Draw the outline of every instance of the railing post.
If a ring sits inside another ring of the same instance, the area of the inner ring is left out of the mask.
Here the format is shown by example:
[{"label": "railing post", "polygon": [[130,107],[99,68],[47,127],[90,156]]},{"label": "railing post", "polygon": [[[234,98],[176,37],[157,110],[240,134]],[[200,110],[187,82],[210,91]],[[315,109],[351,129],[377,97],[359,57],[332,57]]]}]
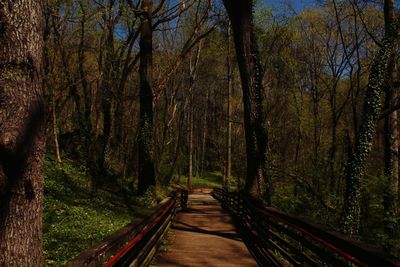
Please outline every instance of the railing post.
[{"label": "railing post", "polygon": [[222,189],[220,189],[221,199],[222,207],[225,209],[229,209],[229,207],[227,201],[227,193]]},{"label": "railing post", "polygon": [[244,207],[243,200],[241,196],[240,197],[239,193],[236,194],[238,201],[238,212],[237,212],[240,217],[244,215],[243,209]]},{"label": "railing post", "polygon": [[233,194],[229,194],[229,210],[232,212],[236,211],[235,210],[234,200],[234,196],[231,195]]},{"label": "railing post", "polygon": [[182,210],[185,210],[187,207],[188,195],[188,191],[184,190],[183,189],[180,193],[180,205]]},{"label": "railing post", "polygon": [[232,211],[233,211],[235,215],[239,216],[238,212],[239,213],[238,207],[239,209],[238,205],[238,201],[237,194],[233,194],[232,197]]}]

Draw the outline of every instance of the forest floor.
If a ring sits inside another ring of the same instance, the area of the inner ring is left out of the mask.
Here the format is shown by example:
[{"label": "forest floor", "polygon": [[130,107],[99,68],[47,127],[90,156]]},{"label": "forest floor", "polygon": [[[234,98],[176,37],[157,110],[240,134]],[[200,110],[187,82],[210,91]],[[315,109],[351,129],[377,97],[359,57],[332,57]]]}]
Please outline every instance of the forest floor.
[{"label": "forest floor", "polygon": [[[48,155],[45,160],[44,219],[44,266],[64,266],[83,251],[131,222],[135,218],[144,216],[154,205],[151,196],[138,197],[132,194],[132,190],[126,186],[127,182],[117,175],[112,175],[107,178],[108,183],[94,193],[91,188],[91,178],[86,170],[79,164],[71,160],[65,159],[59,164],[55,159],[53,155]],[[193,188],[209,188],[222,186],[224,176],[218,172],[205,174],[204,177],[193,177],[192,184]],[[163,199],[170,190],[166,188],[157,189],[158,200]],[[182,176],[178,185],[187,186],[187,177]]]},{"label": "forest floor", "polygon": [[115,181],[114,186],[108,186],[93,193],[90,186],[90,177],[75,163],[66,159],[61,163],[56,162],[54,158],[47,156],[45,163],[44,219],[44,266],[63,266],[83,251],[132,221],[135,217],[142,216],[152,206],[147,199],[136,197],[125,188],[118,186],[118,177],[109,177]]},{"label": "forest floor", "polygon": [[[224,175],[219,172],[208,172],[201,176],[194,176],[192,179],[191,184],[192,188],[209,188],[220,187],[223,185],[224,179]],[[183,186],[187,186],[187,180],[188,180],[187,176],[181,176],[176,183],[178,185]],[[231,188],[232,188],[236,186],[232,181]]]}]

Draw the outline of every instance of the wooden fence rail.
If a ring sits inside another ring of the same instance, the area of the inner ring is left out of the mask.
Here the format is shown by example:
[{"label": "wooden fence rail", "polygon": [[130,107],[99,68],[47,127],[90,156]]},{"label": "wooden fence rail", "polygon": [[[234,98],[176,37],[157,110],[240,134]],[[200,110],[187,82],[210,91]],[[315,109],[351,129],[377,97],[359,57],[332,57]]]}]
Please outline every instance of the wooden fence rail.
[{"label": "wooden fence rail", "polygon": [[273,208],[265,207],[261,201],[239,193],[229,193],[216,187],[213,192],[213,196],[220,201],[223,207],[232,214],[235,223],[244,241],[260,266],[375,266],[379,267],[400,266],[400,260],[392,257],[375,248],[360,242],[351,239],[337,232],[327,229],[323,226],[311,223]]},{"label": "wooden fence rail", "polygon": [[173,219],[178,211],[186,208],[188,197],[188,191],[184,190],[178,190],[171,193],[170,197],[163,200],[150,214],[140,221],[127,226],[118,231],[98,244],[81,253],[77,258],[70,262],[67,266],[71,267],[86,266],[92,267],[103,266],[107,267],[128,266],[148,266],[150,263],[162,238],[167,231],[171,224]]}]

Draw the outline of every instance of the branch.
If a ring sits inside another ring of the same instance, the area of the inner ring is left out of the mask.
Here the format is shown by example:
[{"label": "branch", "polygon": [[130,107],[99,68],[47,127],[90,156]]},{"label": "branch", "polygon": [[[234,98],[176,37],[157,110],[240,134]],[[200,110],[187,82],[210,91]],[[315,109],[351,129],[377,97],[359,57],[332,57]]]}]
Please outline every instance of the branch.
[{"label": "branch", "polygon": [[287,176],[291,178],[299,185],[306,189],[306,191],[312,195],[327,211],[332,212],[337,212],[337,208],[326,202],[321,195],[317,192],[315,190],[306,180],[295,174],[288,173],[277,169],[277,168],[270,167],[270,170],[277,172],[280,172]]}]

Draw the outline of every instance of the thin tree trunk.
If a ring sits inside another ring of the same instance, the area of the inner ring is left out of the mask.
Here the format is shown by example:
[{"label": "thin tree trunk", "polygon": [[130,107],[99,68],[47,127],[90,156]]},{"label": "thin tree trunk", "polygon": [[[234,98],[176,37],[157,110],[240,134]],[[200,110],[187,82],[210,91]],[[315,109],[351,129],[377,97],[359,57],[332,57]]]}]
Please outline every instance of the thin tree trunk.
[{"label": "thin tree trunk", "polygon": [[41,1],[27,0],[0,0],[0,143],[0,266],[42,266],[42,238],[43,162],[45,139],[45,123],[42,81],[42,50],[43,44],[42,21],[43,17]]},{"label": "thin tree trunk", "polygon": [[335,178],[335,167],[336,163],[337,143],[337,126],[336,111],[332,111],[332,121],[331,138],[330,159],[330,164],[329,162],[330,168],[330,176],[329,187],[329,191],[332,195],[334,193],[336,181]]},{"label": "thin tree trunk", "polygon": [[226,61],[227,59],[227,118],[227,137],[226,143],[227,141],[226,150],[226,160],[225,177],[224,186],[226,190],[229,190],[229,184],[231,176],[231,171],[232,161],[231,157],[232,151],[232,114],[231,93],[232,95],[232,78],[233,72],[232,74],[231,59],[230,61],[231,55],[230,42],[231,32],[230,25],[228,25],[228,34],[227,39],[228,45]]},{"label": "thin tree trunk", "polygon": [[179,173],[179,166],[178,169],[177,166],[179,161],[178,160],[181,153],[181,143],[182,135],[183,135],[181,130],[184,122],[184,111],[182,111],[179,121],[178,128],[177,138],[176,145],[174,153],[174,157],[172,163],[172,164],[166,176],[165,175],[163,181],[164,185],[169,185],[176,169]]},{"label": "thin tree trunk", "polygon": [[196,71],[197,67],[200,57],[201,49],[202,45],[202,41],[200,41],[198,47],[195,60],[192,64],[192,61],[190,59],[190,77],[189,92],[190,96],[189,105],[189,151],[188,174],[188,187],[191,188],[191,182],[193,178],[193,159],[194,149],[193,145],[194,115],[194,92],[193,92],[195,80],[196,80]]},{"label": "thin tree trunk", "polygon": [[56,109],[54,92],[52,92],[51,101],[51,105],[52,105],[51,109],[52,113],[52,125],[54,144],[55,146],[56,158],[59,163],[61,162],[60,149],[58,139],[57,128]]},{"label": "thin tree trunk", "polygon": [[104,46],[100,49],[102,54],[100,56],[102,61],[101,65],[101,79],[99,89],[100,97],[99,102],[102,115],[102,131],[95,137],[95,164],[94,175],[92,175],[94,187],[95,191],[98,186],[102,186],[107,172],[106,163],[106,151],[109,143],[111,132],[111,111],[112,93],[113,83],[114,39],[115,22],[113,16],[113,9],[115,6],[115,0],[109,0],[107,8],[104,9],[105,25],[105,39]]},{"label": "thin tree trunk", "polygon": [[204,113],[203,122],[203,129],[202,142],[201,147],[202,145],[201,154],[201,158],[200,162],[201,170],[201,176],[205,175],[204,174],[204,166],[206,150],[206,146],[207,130],[208,130],[207,126],[208,110],[209,97],[209,93],[207,90],[206,95],[206,101]]},{"label": "thin tree trunk", "polygon": [[43,41],[44,45],[43,52],[43,89],[45,93],[50,94],[51,109],[52,119],[51,117],[52,125],[52,132],[57,162],[61,163],[60,149],[58,140],[57,127],[56,111],[55,98],[55,90],[49,86],[48,81],[48,76],[50,72],[50,65],[49,50],[48,46],[51,29],[50,20],[51,14],[49,4],[46,0],[44,3],[45,12],[44,10],[44,28]]},{"label": "thin tree trunk", "polygon": [[78,50],[78,66],[79,76],[81,84],[83,90],[84,106],[83,111],[81,111],[82,115],[80,115],[81,119],[79,121],[82,141],[85,146],[86,152],[87,153],[86,166],[90,171],[91,169],[92,174],[96,172],[94,169],[95,167],[95,159],[96,153],[94,144],[96,143],[91,140],[96,138],[95,133],[92,128],[91,116],[92,98],[89,86],[87,81],[85,67],[85,33],[86,29],[85,25],[86,21],[86,8],[81,0],[80,3],[81,16],[80,25],[80,38]]},{"label": "thin tree trunk", "polygon": [[142,6],[145,13],[141,18],[141,25],[140,29],[141,33],[140,40],[140,65],[139,69],[140,81],[140,119],[139,126],[138,155],[138,166],[139,170],[138,175],[138,190],[139,194],[143,194],[151,188],[156,186],[155,172],[153,158],[154,141],[153,136],[153,106],[152,77],[152,26],[151,17],[153,4],[152,0],[144,0]]},{"label": "thin tree trunk", "polygon": [[[246,141],[247,169],[247,174],[245,187],[244,191],[255,197],[260,197],[264,193],[268,204],[271,204],[271,186],[268,174],[267,149],[267,131],[265,125],[265,106],[262,85],[262,69],[256,44],[256,39],[254,34],[252,18],[253,10],[253,0],[247,0],[239,1],[233,0],[223,0],[224,4],[227,10],[232,26],[237,57],[242,83],[244,110],[245,133]],[[266,185],[264,190],[263,184]]]},{"label": "thin tree trunk", "polygon": [[188,139],[189,145],[189,150],[188,169],[188,177],[187,184],[188,188],[191,188],[191,183],[193,179],[193,121],[194,117],[193,110],[193,96],[192,85],[190,85],[190,89],[189,92],[190,96],[189,113],[189,141]]}]

